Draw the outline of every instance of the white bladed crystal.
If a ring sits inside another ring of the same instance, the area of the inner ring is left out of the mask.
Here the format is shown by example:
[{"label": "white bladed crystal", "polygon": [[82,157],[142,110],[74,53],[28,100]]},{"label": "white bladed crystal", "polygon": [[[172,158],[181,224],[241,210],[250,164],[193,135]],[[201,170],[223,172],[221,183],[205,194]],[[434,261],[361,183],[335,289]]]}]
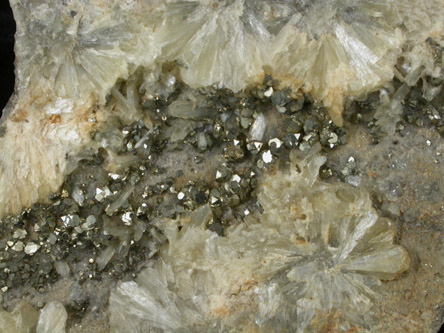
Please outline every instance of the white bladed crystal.
[{"label": "white bladed crystal", "polygon": [[[209,206],[200,207],[190,216],[184,216],[183,220],[169,220],[159,224],[169,242],[160,252],[159,260],[142,272],[135,282],[123,282],[112,292],[110,301],[111,323],[118,330],[141,331],[155,328],[174,332],[184,330],[204,331],[218,323],[227,328],[239,329],[239,323],[251,325],[251,318],[255,318],[255,329],[265,331],[270,327],[275,331],[316,331],[316,320],[320,322],[331,313],[340,313],[338,320],[345,325],[370,325],[374,303],[382,297],[375,288],[385,280],[392,280],[409,267],[409,256],[401,246],[393,244],[394,234],[390,221],[377,215],[367,192],[342,183],[330,184],[318,180],[318,170],[325,160],[311,152],[306,159],[297,163],[297,168],[264,177],[259,188],[258,199],[265,212],[260,216],[245,213],[248,222],[229,227],[224,238],[204,228],[212,216]],[[179,231],[178,222],[183,227]]]},{"label": "white bladed crystal", "polygon": [[[269,0],[194,0],[142,1],[92,0],[88,1],[10,0],[17,24],[16,47],[17,81],[15,94],[3,114],[5,132],[0,139],[0,216],[16,213],[58,190],[67,172],[77,160],[75,156],[91,144],[90,132],[99,126],[112,114],[117,114],[126,122],[136,121],[141,116],[139,92],[149,99],[175,88],[176,76],[169,74],[159,83],[163,64],[175,64],[181,80],[193,88],[212,86],[229,89],[236,92],[251,86],[261,85],[266,73],[278,80],[281,87],[290,87],[294,96],[307,93],[324,104],[336,125],[342,125],[343,100],[361,97],[388,84],[394,76],[409,88],[425,77],[437,78],[443,73],[427,41],[429,37],[438,45],[443,45],[444,0],[395,0],[391,1],[341,0],[336,1],[316,0],[279,1]],[[391,132],[399,116],[400,100],[382,106],[378,113],[378,126]],[[184,108],[189,112],[182,117],[209,115],[206,108],[191,108],[186,104],[176,104],[170,111],[179,112]],[[440,91],[425,82],[424,87],[427,99]],[[261,88],[265,96],[272,96],[276,87]],[[118,164],[110,150],[110,165]],[[402,62],[402,70],[394,69],[398,61]]]},{"label": "white bladed crystal", "polygon": [[41,311],[38,321],[36,333],[65,333],[66,331],[65,326],[66,328],[67,313],[63,305],[64,304],[54,301],[45,305],[45,306]]}]

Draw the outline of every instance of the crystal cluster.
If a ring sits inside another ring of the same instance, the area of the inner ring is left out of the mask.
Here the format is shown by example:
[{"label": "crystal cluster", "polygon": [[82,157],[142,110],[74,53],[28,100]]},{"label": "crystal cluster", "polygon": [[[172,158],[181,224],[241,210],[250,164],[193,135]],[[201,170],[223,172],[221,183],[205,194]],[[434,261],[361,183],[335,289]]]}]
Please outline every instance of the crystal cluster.
[{"label": "crystal cluster", "polygon": [[[150,45],[152,31],[149,26],[149,19],[144,22],[135,20],[137,13],[132,6],[123,4],[113,0],[102,1],[96,0],[87,2],[79,1],[66,1],[62,3],[51,1],[17,1],[11,0],[11,4],[18,24],[16,48],[18,65],[18,80],[20,84],[17,88],[19,94],[28,88],[41,99],[48,98],[66,99],[74,105],[87,102],[91,95],[102,103],[112,87],[119,78],[126,78],[135,64],[149,66],[157,54],[157,49]],[[151,4],[136,8],[147,15],[152,14]]]},{"label": "crystal cluster", "polygon": [[309,331],[317,328],[331,315],[343,329],[355,326],[371,328],[374,302],[381,297],[377,290],[383,280],[393,280],[409,267],[409,257],[403,248],[393,243],[394,232],[389,220],[379,217],[372,205],[367,192],[342,184],[328,184],[318,179],[319,168],[326,160],[322,157],[316,157],[313,151],[305,160],[297,162],[288,173],[280,172],[265,177],[259,189],[259,202],[265,212],[244,219],[244,223],[232,225],[223,238],[204,227],[213,218],[209,206],[202,206],[191,214],[175,220],[160,219],[158,226],[165,234],[167,241],[160,250],[160,257],[139,275],[136,281],[121,282],[112,293],[110,300],[111,324],[115,331],[139,332],[154,329],[170,331],[228,330],[243,327],[264,331]]},{"label": "crystal cluster", "polygon": [[236,91],[242,89],[265,73],[273,74],[285,86],[290,86],[294,92],[310,93],[330,109],[330,115],[336,124],[342,124],[342,106],[345,97],[363,95],[392,79],[394,74],[393,68],[404,44],[415,45],[406,60],[410,73],[419,70],[417,52],[424,49],[424,45],[418,46],[418,41],[424,42],[428,31],[438,28],[431,23],[432,17],[443,17],[442,1],[433,1],[425,5],[415,1],[392,1],[387,3],[343,0],[331,2],[321,1],[244,1],[192,1],[174,0],[167,2],[165,20],[155,39],[162,47],[162,57],[180,62],[183,81],[194,87],[216,85]]},{"label": "crystal cluster", "polygon": [[[85,289],[90,290],[87,286],[103,279],[120,279],[154,256],[157,250],[152,223],[160,216],[172,218],[208,203],[212,209],[213,221],[208,228],[223,236],[225,228],[238,219],[254,213],[258,208],[255,193],[260,175],[277,163],[285,163],[291,150],[306,152],[319,141],[327,151],[336,149],[345,143],[347,131],[333,125],[323,110],[307,100],[289,98],[287,90],[279,90],[271,77],[266,77],[264,83],[249,93],[242,92],[235,94],[227,90],[205,89],[191,89],[179,84],[167,97],[139,105],[143,116],[151,115],[151,122],[136,121],[129,125],[107,125],[92,134],[93,142],[102,148],[91,156],[85,154],[78,167],[65,178],[61,191],[51,197],[49,203],[34,205],[23,214],[3,219],[0,229],[0,287],[14,293],[25,284],[41,290],[59,279],[74,277]],[[75,300],[79,304],[87,303],[89,308],[97,309],[103,306],[102,298],[95,296],[97,288],[89,301],[87,292]],[[73,305],[69,299],[64,304]],[[178,104],[182,106],[177,114]],[[350,177],[355,170],[349,170]]]},{"label": "crystal cluster", "polygon": [[63,305],[58,302],[51,302],[47,303],[40,313],[31,305],[25,301],[20,301],[11,313],[4,311],[0,311],[0,331],[6,333],[62,333],[66,332],[65,328],[67,319],[67,313]]},{"label": "crystal cluster", "polygon": [[[355,146],[365,147],[363,139],[378,143],[380,133],[405,135],[399,127],[425,124],[443,133],[444,0],[337,1],[319,0],[88,0],[10,0],[17,23],[17,86],[0,123],[0,284],[5,310],[0,311],[0,332],[56,332],[90,330],[99,322],[105,332],[222,332],[233,331],[278,332],[380,330],[387,321],[377,324],[380,308],[390,312],[388,321],[395,321],[391,306],[410,279],[417,279],[416,271],[406,274],[410,259],[404,247],[395,243],[395,225],[383,215],[402,218],[401,209],[380,199],[374,185],[377,172],[363,168]],[[400,231],[403,246],[411,246]],[[438,139],[425,140],[430,148]],[[344,163],[336,160],[346,151]],[[319,156],[320,148],[330,159]],[[399,181],[401,187],[415,186]],[[354,130],[367,132],[366,138]],[[440,186],[430,184],[430,192]],[[383,186],[390,193],[391,183]]]},{"label": "crystal cluster", "polygon": [[[294,96],[309,93],[328,108],[330,116],[337,125],[342,125],[342,102],[349,97],[358,97],[381,87],[395,76],[409,86],[425,75],[436,78],[441,72],[435,52],[442,45],[441,26],[444,8],[442,0],[423,1],[399,0],[385,3],[362,1],[255,1],[251,0],[201,1],[167,0],[135,1],[93,0],[86,3],[82,1],[26,1],[10,0],[17,23],[17,85],[15,94],[4,113],[0,141],[0,202],[0,215],[19,212],[22,208],[46,199],[48,194],[57,190],[72,165],[76,163],[76,155],[90,144],[89,132],[115,111],[107,102],[110,95],[116,98],[124,116],[133,120],[138,111],[135,87],[129,84],[123,93],[114,88],[122,80],[136,74],[144,79],[142,87],[146,97],[156,97],[156,83],[167,66],[176,66],[182,81],[195,88],[212,85],[238,91],[261,82],[265,73],[280,79],[283,87],[291,87]],[[391,131],[393,120],[399,119],[399,104],[395,98],[395,104],[385,103],[381,109],[381,126]],[[396,69],[398,59],[402,59],[402,70]],[[435,86],[426,91],[436,94]],[[172,83],[166,78],[165,89]],[[437,46],[431,49],[429,39]],[[388,121],[384,115],[392,113]]]}]

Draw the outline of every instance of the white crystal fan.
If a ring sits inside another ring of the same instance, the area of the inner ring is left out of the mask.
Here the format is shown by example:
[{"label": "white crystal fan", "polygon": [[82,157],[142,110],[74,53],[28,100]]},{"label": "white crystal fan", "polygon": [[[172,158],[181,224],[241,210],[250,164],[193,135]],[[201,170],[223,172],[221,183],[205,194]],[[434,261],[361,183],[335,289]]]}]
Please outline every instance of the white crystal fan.
[{"label": "white crystal fan", "polygon": [[322,101],[329,110],[332,118],[338,126],[342,124],[341,116],[344,97],[361,95],[377,88],[392,78],[394,64],[404,38],[400,29],[401,19],[397,13],[397,8],[403,4],[399,1],[359,1],[341,0],[339,1],[297,1],[301,4],[290,20],[277,35],[273,43],[274,58],[272,64],[275,74],[284,84],[311,94],[318,100]]},{"label": "white crystal fan", "polygon": [[156,35],[156,40],[162,47],[162,56],[165,60],[176,61],[180,66],[183,80],[192,87],[197,87],[214,85],[238,91],[246,87],[248,83],[257,82],[257,77],[261,76],[270,35],[260,21],[246,10],[244,1],[216,1],[212,0],[196,1],[170,1],[165,11],[166,15],[165,22]]},{"label": "white crystal fan", "polygon": [[373,305],[382,297],[375,287],[381,285],[381,280],[392,280],[409,267],[409,258],[404,248],[393,244],[394,233],[389,220],[377,216],[367,193],[344,184],[327,184],[317,179],[319,168],[326,160],[321,157],[312,157],[298,164],[302,171],[281,172],[265,177],[259,191],[259,200],[265,211],[258,219],[253,217],[228,229],[226,237],[221,237],[204,227],[211,218],[211,209],[207,206],[201,207],[190,216],[184,215],[181,219],[162,221],[159,225],[168,239],[157,262],[140,274],[136,282],[122,282],[112,293],[110,300],[111,322],[116,332],[140,332],[155,329],[177,332],[215,331],[222,332],[243,327],[262,332],[316,331],[327,318],[334,318],[340,326],[347,329],[354,325],[369,328],[372,324]]}]

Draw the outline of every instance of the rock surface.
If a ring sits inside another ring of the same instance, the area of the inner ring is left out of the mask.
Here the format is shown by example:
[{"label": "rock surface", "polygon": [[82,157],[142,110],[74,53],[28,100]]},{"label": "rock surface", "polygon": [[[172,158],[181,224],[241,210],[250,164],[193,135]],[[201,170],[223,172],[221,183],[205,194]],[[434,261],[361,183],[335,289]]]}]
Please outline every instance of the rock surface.
[{"label": "rock surface", "polygon": [[443,33],[444,1],[352,1],[154,0],[28,1],[10,0],[17,23],[16,50],[16,89],[0,124],[0,286],[4,310],[0,311],[0,330],[7,332],[228,332],[241,330],[250,332],[411,331],[437,331],[444,320],[442,288],[443,282],[444,154]]}]

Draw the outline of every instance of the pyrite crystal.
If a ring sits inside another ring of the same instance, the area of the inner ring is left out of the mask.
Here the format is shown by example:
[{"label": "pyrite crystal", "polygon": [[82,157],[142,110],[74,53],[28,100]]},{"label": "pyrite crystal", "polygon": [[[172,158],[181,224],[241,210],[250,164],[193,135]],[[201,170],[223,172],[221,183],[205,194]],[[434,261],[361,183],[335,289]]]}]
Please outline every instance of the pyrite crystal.
[{"label": "pyrite crystal", "polygon": [[444,99],[443,94],[444,1],[394,0],[381,1],[155,0],[9,0],[16,20],[16,89],[4,111],[0,126],[0,332],[368,332],[437,331],[444,320],[444,297],[440,291],[444,282],[444,193],[443,176]]},{"label": "pyrite crystal", "polygon": [[139,275],[137,282],[123,282],[111,293],[110,304],[112,327],[117,331],[145,331],[151,328],[173,331],[182,329],[190,331],[235,330],[241,325],[255,331],[275,330],[280,332],[313,331],[326,319],[318,314],[340,314],[339,328],[346,330],[355,325],[370,328],[373,300],[381,297],[373,288],[381,284],[380,280],[392,280],[409,268],[409,258],[404,248],[393,244],[394,233],[390,221],[379,217],[371,206],[368,195],[343,184],[332,185],[318,181],[317,172],[325,158],[311,156],[300,164],[302,169],[299,173],[292,169],[289,174],[279,172],[265,177],[259,189],[258,198],[264,212],[256,218],[247,219],[245,224],[236,225],[228,229],[224,238],[204,228],[212,217],[209,206],[201,207],[188,216],[175,221],[163,221],[159,224],[168,240],[168,245],[160,252],[158,261]]}]

